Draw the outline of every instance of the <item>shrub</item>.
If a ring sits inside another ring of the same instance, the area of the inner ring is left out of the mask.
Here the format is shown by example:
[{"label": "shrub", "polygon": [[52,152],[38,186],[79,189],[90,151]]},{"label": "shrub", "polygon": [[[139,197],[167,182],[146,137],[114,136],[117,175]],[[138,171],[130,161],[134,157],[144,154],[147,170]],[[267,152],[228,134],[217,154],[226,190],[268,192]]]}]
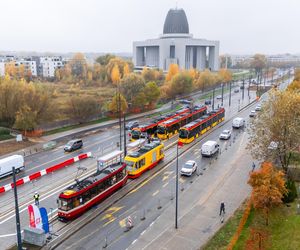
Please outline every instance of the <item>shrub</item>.
[{"label": "shrub", "polygon": [[9,135],[10,134],[10,130],[6,128],[0,127],[0,135]]},{"label": "shrub", "polygon": [[288,203],[293,202],[296,197],[297,197],[297,191],[296,186],[294,181],[288,180],[287,179],[285,186],[286,184],[286,187],[288,191],[284,196],[283,199],[282,199],[284,203]]}]

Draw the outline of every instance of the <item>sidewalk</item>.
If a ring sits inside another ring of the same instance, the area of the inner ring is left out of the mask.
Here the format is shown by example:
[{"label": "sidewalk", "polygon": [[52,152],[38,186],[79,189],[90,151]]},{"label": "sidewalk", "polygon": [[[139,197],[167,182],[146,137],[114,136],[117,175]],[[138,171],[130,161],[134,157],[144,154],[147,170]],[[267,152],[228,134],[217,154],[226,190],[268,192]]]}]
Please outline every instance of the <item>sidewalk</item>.
[{"label": "sidewalk", "polygon": [[[175,213],[175,207],[174,203],[164,211],[162,215],[144,232],[140,236],[128,249],[170,249],[174,250],[193,249],[198,249],[206,243],[217,231],[223,224],[220,223],[219,212],[220,203],[224,200],[226,209],[225,222],[235,211],[250,193],[250,188],[247,183],[249,171],[249,167],[252,161],[250,156],[246,153],[245,146],[246,142],[244,142],[238,156],[228,162],[228,168],[226,168],[225,175],[219,176],[217,180],[209,186],[209,189],[205,190],[199,188],[201,177],[194,182],[188,191],[179,196],[179,206],[178,229],[174,229]],[[221,161],[218,161],[215,168],[225,167]]]}]

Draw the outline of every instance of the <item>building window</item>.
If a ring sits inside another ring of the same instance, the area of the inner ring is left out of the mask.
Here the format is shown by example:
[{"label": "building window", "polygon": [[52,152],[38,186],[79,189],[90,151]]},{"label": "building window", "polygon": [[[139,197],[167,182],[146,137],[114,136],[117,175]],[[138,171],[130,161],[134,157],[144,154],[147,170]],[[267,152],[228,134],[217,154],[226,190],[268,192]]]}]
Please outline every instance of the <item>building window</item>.
[{"label": "building window", "polygon": [[170,48],[170,58],[175,58],[175,45],[171,45]]}]

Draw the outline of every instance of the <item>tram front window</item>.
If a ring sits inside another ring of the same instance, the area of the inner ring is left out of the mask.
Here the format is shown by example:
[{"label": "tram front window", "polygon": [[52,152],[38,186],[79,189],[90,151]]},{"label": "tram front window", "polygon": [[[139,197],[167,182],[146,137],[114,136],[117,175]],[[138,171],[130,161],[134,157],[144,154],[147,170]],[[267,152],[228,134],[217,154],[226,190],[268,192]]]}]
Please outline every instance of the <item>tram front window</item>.
[{"label": "tram front window", "polygon": [[130,133],[132,134],[132,138],[137,139],[138,139],[142,136],[141,135],[140,131],[134,130]]},{"label": "tram front window", "polygon": [[70,200],[60,199],[58,201],[58,208],[61,210],[67,211],[71,209],[71,202]]},{"label": "tram front window", "polygon": [[158,134],[165,134],[165,130],[166,131],[164,127],[158,126],[157,131]]},{"label": "tram front window", "polygon": [[133,171],[135,167],[135,162],[129,161],[125,161],[126,165],[127,171]]},{"label": "tram front window", "polygon": [[186,130],[180,130],[179,133],[179,138],[188,138],[188,131]]}]

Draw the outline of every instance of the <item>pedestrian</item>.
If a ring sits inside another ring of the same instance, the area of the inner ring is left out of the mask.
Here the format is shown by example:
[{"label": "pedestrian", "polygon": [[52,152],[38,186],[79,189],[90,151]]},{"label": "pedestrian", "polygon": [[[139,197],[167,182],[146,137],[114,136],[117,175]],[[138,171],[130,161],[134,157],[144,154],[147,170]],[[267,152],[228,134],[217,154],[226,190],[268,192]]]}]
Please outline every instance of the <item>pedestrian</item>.
[{"label": "pedestrian", "polygon": [[256,166],[254,162],[253,161],[252,168],[252,173],[254,171]]},{"label": "pedestrian", "polygon": [[220,205],[220,214],[219,214],[221,217],[222,213],[225,214],[225,204],[223,200]]},{"label": "pedestrian", "polygon": [[39,196],[38,192],[35,192],[34,197],[35,205],[38,206],[39,206]]}]

